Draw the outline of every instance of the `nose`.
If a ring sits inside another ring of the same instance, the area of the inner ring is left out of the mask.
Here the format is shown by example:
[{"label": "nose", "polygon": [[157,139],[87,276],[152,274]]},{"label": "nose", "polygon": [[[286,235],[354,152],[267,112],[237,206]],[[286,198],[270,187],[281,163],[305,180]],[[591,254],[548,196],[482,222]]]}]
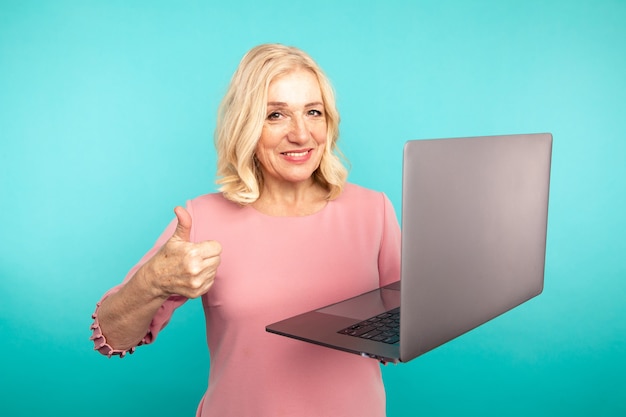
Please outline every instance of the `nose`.
[{"label": "nose", "polygon": [[288,138],[290,142],[303,144],[309,140],[310,136],[309,128],[305,119],[302,115],[296,115],[292,117],[291,124],[291,128],[289,133]]}]

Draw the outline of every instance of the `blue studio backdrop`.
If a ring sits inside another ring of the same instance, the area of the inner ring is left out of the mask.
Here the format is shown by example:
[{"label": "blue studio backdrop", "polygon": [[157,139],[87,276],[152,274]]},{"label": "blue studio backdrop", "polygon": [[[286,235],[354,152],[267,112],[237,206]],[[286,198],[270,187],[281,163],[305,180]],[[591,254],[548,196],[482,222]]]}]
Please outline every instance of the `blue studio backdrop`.
[{"label": "blue studio backdrop", "polygon": [[172,207],[198,195],[214,191],[215,154],[212,141],[216,109],[239,59],[250,47],[263,42],[279,42],[304,48],[322,65],[334,84],[342,117],[340,145],[351,163],[350,181],[388,193],[399,214],[401,199],[401,158],[403,142],[410,139],[551,131],[554,143],[544,294],[499,318],[407,364],[383,367],[389,416],[626,416],[626,221],[626,2],[622,0],[508,0],[238,1],[0,0],[0,393],[0,416],[65,415],[192,416],[207,383],[208,360],[200,301],[194,300],[182,307],[156,342],[123,359],[106,359],[93,351],[89,338],[90,315],[102,293],[122,280],[173,217]]}]

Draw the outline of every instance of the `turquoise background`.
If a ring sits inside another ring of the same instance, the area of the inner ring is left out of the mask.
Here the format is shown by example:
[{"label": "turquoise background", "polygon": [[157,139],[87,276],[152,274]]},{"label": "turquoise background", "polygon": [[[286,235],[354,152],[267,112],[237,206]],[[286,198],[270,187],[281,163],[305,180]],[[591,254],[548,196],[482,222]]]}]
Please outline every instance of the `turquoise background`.
[{"label": "turquoise background", "polygon": [[402,144],[409,139],[550,131],[554,139],[545,293],[515,310],[407,364],[383,367],[388,396],[388,416],[626,416],[626,221],[626,1],[508,1],[484,0],[386,1],[85,1],[0,0],[0,393],[0,416],[60,415],[191,416],[206,386],[208,364],[200,302],[196,299],[182,307],[154,345],[142,347],[130,358],[109,360],[93,352],[89,336],[90,315],[103,292],[117,283],[149,247],[172,217],[172,207],[214,189],[215,154],[211,143],[217,105],[242,54],[262,42],[279,42],[303,47],[323,66],[335,85],[342,117],[341,146],[352,164],[350,181],[388,193],[399,212]]}]

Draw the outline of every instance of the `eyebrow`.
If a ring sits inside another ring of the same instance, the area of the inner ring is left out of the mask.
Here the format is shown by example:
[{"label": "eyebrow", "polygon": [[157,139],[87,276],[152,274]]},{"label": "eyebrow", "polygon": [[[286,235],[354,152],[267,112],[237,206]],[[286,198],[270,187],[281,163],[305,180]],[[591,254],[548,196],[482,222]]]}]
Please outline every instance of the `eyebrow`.
[{"label": "eyebrow", "polygon": [[[269,106],[276,107],[288,107],[288,104],[284,102],[268,102],[267,104],[268,108]],[[319,106],[323,106],[323,102],[319,102],[315,101],[317,102],[306,103],[304,107],[310,107]]]}]

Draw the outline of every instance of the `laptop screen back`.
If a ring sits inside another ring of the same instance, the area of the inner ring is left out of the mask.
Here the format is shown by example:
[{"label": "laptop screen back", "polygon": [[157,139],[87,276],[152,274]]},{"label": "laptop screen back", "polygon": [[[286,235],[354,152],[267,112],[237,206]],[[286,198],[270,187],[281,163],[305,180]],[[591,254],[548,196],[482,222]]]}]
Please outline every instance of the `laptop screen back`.
[{"label": "laptop screen back", "polygon": [[402,254],[401,334],[400,359],[405,362],[468,331],[541,293],[543,284],[552,135],[547,134],[425,140],[406,142],[404,154],[402,220],[403,231]]}]

